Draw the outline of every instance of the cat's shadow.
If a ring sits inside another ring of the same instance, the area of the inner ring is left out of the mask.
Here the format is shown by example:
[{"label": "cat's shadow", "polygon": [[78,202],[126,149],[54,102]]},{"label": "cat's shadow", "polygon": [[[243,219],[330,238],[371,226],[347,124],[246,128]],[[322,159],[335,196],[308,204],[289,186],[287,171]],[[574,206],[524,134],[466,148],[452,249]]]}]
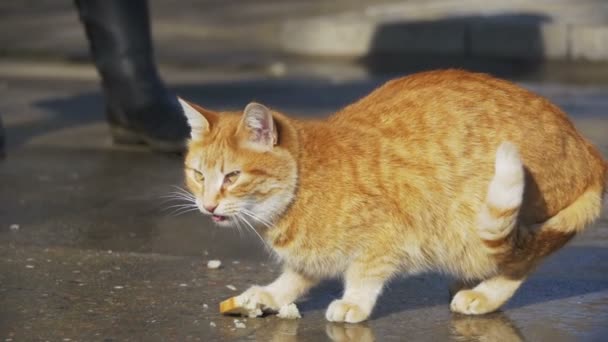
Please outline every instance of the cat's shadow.
[{"label": "cat's shadow", "polygon": [[[507,312],[511,309],[520,308],[524,309],[528,306],[547,302],[585,295],[608,290],[608,277],[602,274],[602,270],[594,267],[608,258],[608,248],[571,246],[563,249],[550,258],[535,272],[529,278],[511,300],[501,309]],[[377,319],[396,313],[441,305],[449,311],[450,296],[448,290],[450,278],[435,274],[426,274],[405,278],[397,278],[388,284],[377,303],[371,319]],[[315,289],[298,304],[303,313],[320,310],[324,311],[332,300],[340,298],[343,290],[341,282],[335,280],[324,283]]]}]

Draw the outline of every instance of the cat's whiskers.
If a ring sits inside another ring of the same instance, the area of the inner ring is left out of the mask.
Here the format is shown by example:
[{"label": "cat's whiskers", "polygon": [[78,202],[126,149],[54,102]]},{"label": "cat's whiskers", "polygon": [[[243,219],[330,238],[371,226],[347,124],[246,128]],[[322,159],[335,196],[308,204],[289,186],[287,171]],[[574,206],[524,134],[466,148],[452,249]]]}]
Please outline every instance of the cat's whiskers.
[{"label": "cat's whiskers", "polygon": [[193,211],[200,210],[196,204],[196,199],[194,195],[181,188],[177,186],[172,186],[178,190],[171,192],[168,194],[159,197],[166,199],[161,204],[165,204],[173,202],[178,202],[177,204],[173,204],[165,207],[160,210],[165,211],[171,210],[170,215],[175,217]]},{"label": "cat's whiskers", "polygon": [[261,218],[252,212],[246,209],[241,209],[242,213],[255,220],[259,222],[268,228],[273,228],[274,226],[273,224],[266,220]]},{"label": "cat's whiskers", "polygon": [[163,196],[160,198],[164,198],[161,202],[163,205],[171,202],[178,201],[182,201],[190,203],[195,203],[196,199],[192,197],[187,197],[183,195],[178,195],[173,194],[169,195]]},{"label": "cat's whiskers", "polygon": [[171,212],[171,216],[175,217],[178,216],[191,212],[200,210],[198,208],[198,207],[194,208],[191,208],[183,210],[179,210],[172,213]]},{"label": "cat's whiskers", "polygon": [[[279,208],[277,205],[269,205],[268,212],[269,219],[263,219],[259,216],[257,214],[255,218],[261,222],[261,220],[264,220],[268,225],[273,226],[275,225],[271,222],[274,221],[278,218],[277,210],[278,212]],[[257,202],[250,200],[246,201],[245,200],[245,205],[251,206],[257,203]],[[256,215],[250,210],[243,208],[240,210],[244,210],[251,214],[252,214]]]},{"label": "cat's whiskers", "polygon": [[162,198],[166,197],[170,197],[172,195],[184,196],[185,197],[194,198],[194,195],[190,193],[188,193],[181,191],[174,191],[170,192],[165,195],[158,196]]},{"label": "cat's whiskers", "polygon": [[175,197],[186,198],[194,200],[196,198],[193,194],[182,188],[177,186],[172,186],[178,190],[170,192],[166,195],[159,196],[162,198],[168,198]]},{"label": "cat's whiskers", "polygon": [[248,230],[244,227],[238,218],[238,216],[234,215],[236,216],[232,216],[235,218],[234,222],[236,223],[238,234],[239,232],[239,236],[241,239],[244,235],[244,231]]},{"label": "cat's whiskers", "polygon": [[242,220],[259,238],[267,251],[271,249],[270,248],[266,241],[257,231],[249,221],[244,217],[238,214],[237,214],[233,216],[237,217],[235,218]]},{"label": "cat's whiskers", "polygon": [[174,208],[178,208],[189,207],[187,208],[193,207],[197,207],[195,204],[191,203],[180,203],[172,205],[166,207],[161,210],[164,211]]}]

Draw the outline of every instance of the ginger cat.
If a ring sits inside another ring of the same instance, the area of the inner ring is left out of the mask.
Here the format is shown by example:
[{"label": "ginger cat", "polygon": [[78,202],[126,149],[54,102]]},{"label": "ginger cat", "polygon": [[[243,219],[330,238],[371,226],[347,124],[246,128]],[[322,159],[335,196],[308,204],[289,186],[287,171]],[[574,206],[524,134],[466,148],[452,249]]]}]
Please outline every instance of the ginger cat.
[{"label": "ginger cat", "polygon": [[328,321],[357,323],[368,318],[385,283],[398,274],[415,274],[428,271],[441,271],[461,280],[449,308],[462,314],[483,314],[496,310],[509,299],[543,257],[556,250],[599,217],[608,176],[607,165],[598,151],[578,133],[564,113],[549,101],[511,83],[482,74],[451,70],[421,73],[390,81],[364,98],[323,120],[296,120],[253,102],[240,113],[215,113],[180,99],[192,131],[186,162],[186,182],[201,211],[221,226],[252,225],[261,233],[285,266],[283,274],[268,286],[252,286],[245,294],[272,309],[293,302],[324,278],[343,277],[345,285],[343,297],[332,302],[325,313]]}]

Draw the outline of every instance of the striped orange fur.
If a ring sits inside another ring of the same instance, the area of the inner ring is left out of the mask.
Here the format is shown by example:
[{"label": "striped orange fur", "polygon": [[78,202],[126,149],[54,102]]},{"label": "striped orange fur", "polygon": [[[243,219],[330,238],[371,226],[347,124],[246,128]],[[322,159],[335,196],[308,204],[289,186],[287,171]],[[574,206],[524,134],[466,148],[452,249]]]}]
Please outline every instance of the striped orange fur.
[{"label": "striped orange fur", "polygon": [[600,153],[577,131],[566,115],[549,101],[511,83],[482,74],[453,70],[420,73],[391,81],[324,120],[297,120],[259,104],[250,104],[243,112],[216,113],[180,100],[193,131],[186,162],[186,182],[203,213],[210,215],[220,226],[252,226],[260,232],[283,263],[284,273],[270,285],[253,287],[245,294],[260,301],[272,297],[271,307],[291,303],[324,278],[341,276],[346,284],[343,297],[331,303],[325,316],[331,321],[359,322],[368,318],[385,283],[398,273],[413,274],[429,271],[447,272],[469,284],[454,295],[450,309],[464,314],[481,314],[493,311],[509,299],[540,259],[558,248],[599,216],[606,185],[607,167]]}]

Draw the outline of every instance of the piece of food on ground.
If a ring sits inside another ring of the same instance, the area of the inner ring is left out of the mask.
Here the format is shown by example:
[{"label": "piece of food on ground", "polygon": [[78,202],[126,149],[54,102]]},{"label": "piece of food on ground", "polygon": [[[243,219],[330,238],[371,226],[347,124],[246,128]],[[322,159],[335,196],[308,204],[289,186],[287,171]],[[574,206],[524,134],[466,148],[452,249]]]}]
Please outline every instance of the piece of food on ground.
[{"label": "piece of food on ground", "polygon": [[246,328],[246,325],[242,322],[238,320],[234,320],[234,323],[236,328],[240,328],[241,329]]},{"label": "piece of food on ground", "polygon": [[[246,296],[240,295],[238,296],[232,297],[220,303],[220,313],[226,315],[237,315],[246,316],[251,318],[258,317],[263,315],[263,311],[269,309],[261,303],[259,303]],[[301,318],[301,315],[297,307],[293,302],[280,308],[277,316],[284,319],[294,319]]]},{"label": "piece of food on ground", "polygon": [[244,296],[240,295],[238,296],[232,297],[220,303],[220,313],[227,315],[239,315],[251,317],[257,317],[262,316],[262,303],[257,303]]},{"label": "piece of food on ground", "polygon": [[218,269],[221,265],[221,261],[219,260],[209,260],[207,264],[207,267],[210,269]]}]

